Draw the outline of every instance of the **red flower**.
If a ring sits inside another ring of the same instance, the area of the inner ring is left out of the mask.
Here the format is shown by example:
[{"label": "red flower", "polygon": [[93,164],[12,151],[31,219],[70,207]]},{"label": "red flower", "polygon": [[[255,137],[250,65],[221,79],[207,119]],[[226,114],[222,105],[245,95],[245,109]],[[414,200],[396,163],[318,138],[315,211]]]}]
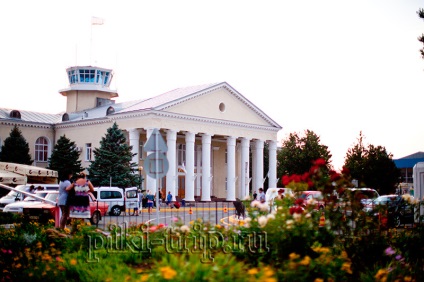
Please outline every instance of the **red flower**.
[{"label": "red flower", "polygon": [[350,174],[350,170],[346,167],[343,167],[342,171],[340,172],[344,175],[349,175]]},{"label": "red flower", "polygon": [[336,171],[332,170],[328,173],[330,174],[330,179],[331,181],[335,181],[339,179],[340,179],[341,176]]},{"label": "red flower", "polygon": [[310,169],[310,173],[313,174],[315,174],[319,168],[319,166],[313,165]]},{"label": "red flower", "polygon": [[296,198],[295,204],[298,205],[303,205],[304,201],[303,199],[299,198],[297,200]]},{"label": "red flower", "polygon": [[314,165],[319,166],[324,166],[326,165],[326,161],[322,158],[318,158],[320,159],[315,160]]},{"label": "red flower", "polygon": [[303,214],[304,208],[300,206],[299,206],[297,208],[296,206],[295,213],[301,214],[302,212]]},{"label": "red flower", "polygon": [[305,182],[309,179],[309,174],[310,173],[306,172],[301,176],[301,180]]},{"label": "red flower", "polygon": [[299,175],[295,174],[293,175],[292,176],[292,180],[296,183],[301,182],[301,177]]},{"label": "red flower", "polygon": [[291,181],[290,177],[287,175],[283,175],[282,178],[282,182],[284,186],[288,185]]},{"label": "red flower", "polygon": [[308,187],[310,188],[314,186],[314,183],[310,180],[306,183],[308,183]]}]

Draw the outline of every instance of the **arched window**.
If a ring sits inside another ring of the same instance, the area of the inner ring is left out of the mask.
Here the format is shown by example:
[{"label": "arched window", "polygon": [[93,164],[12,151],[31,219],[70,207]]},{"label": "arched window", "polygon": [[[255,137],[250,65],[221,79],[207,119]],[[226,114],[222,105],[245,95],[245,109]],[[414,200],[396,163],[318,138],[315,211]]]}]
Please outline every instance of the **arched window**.
[{"label": "arched window", "polygon": [[107,115],[109,115],[115,113],[115,111],[113,107],[111,106],[109,107],[108,108],[106,114]]},{"label": "arched window", "polygon": [[62,121],[69,121],[69,114],[65,113],[64,113],[62,117]]},{"label": "arched window", "polygon": [[19,111],[15,110],[12,110],[10,113],[10,118],[14,118],[21,119],[21,115]]},{"label": "arched window", "polygon": [[48,158],[48,152],[49,144],[48,140],[44,137],[40,137],[36,140],[35,147],[35,161],[38,162],[47,162]]}]

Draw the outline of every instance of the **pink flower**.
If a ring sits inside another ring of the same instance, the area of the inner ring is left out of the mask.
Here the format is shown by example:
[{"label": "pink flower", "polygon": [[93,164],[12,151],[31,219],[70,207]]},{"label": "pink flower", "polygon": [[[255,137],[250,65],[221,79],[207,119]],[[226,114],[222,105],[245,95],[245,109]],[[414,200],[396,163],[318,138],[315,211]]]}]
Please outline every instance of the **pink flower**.
[{"label": "pink flower", "polygon": [[395,251],[390,247],[389,247],[385,250],[385,254],[388,255],[394,255],[395,253]]}]

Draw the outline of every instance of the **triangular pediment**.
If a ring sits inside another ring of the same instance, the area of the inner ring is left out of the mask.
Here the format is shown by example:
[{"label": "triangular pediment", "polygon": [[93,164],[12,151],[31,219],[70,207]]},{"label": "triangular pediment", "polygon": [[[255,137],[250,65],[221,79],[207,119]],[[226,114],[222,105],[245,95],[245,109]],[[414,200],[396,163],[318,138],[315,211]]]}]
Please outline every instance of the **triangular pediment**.
[{"label": "triangular pediment", "polygon": [[249,124],[282,128],[258,108],[228,84],[224,82],[219,84],[214,85],[191,94],[169,102],[156,107],[155,110],[165,111],[177,114],[186,115],[204,118]]}]

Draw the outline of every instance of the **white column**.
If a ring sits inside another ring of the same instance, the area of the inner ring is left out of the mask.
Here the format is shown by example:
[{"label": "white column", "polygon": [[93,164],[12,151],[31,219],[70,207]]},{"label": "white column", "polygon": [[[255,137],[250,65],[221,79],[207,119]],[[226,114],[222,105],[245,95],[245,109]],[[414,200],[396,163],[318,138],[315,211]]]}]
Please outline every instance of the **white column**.
[{"label": "white column", "polygon": [[140,134],[138,130],[134,128],[130,128],[132,129],[128,129],[129,135],[129,145],[132,146],[132,151],[131,149],[132,154],[136,154],[132,156],[132,162],[136,163],[138,167],[139,163],[140,158],[141,159],[139,155],[139,144]]},{"label": "white column", "polygon": [[196,168],[197,176],[195,182],[196,180],[195,192],[195,196],[201,196],[201,181],[202,177],[200,177],[201,173],[202,154],[202,146],[200,145],[195,145],[195,149],[197,152],[197,158],[196,162],[197,164]]},{"label": "white column", "polygon": [[235,184],[236,180],[235,169],[235,149],[236,141],[235,137],[231,136],[227,137],[227,193],[226,200],[229,201],[235,201]]},{"label": "white column", "polygon": [[277,148],[277,144],[276,141],[269,141],[268,147],[269,149],[269,164],[268,181],[269,187],[277,187],[277,180],[278,182],[277,173],[277,156],[276,152]]},{"label": "white column", "polygon": [[167,156],[169,167],[168,171],[166,175],[166,189],[165,198],[168,194],[169,190],[173,196],[173,200],[175,200],[176,190],[175,192],[176,184],[176,131],[174,130],[167,130],[167,148],[168,146]]},{"label": "white column", "polygon": [[194,183],[196,176],[195,178],[194,169],[194,159],[195,153],[194,155],[195,145],[195,134],[192,132],[186,132],[185,134],[186,150],[186,164],[185,187],[185,200],[188,201],[194,201]]},{"label": "white column", "polygon": [[[153,178],[147,175],[146,176],[146,190],[149,190],[152,194],[156,193],[156,179]],[[146,134],[147,140],[151,137],[154,129],[152,128],[146,128],[147,136]],[[150,151],[146,153],[148,155],[153,152]]]},{"label": "white column", "polygon": [[211,172],[211,135],[209,134],[203,134],[202,137],[202,191],[201,200],[204,201],[209,201],[211,200],[210,196],[211,192],[211,186],[210,184],[212,179]]},{"label": "white column", "polygon": [[257,190],[262,187],[263,189],[263,155],[264,141],[258,139],[256,140],[255,141],[255,149],[254,156],[255,154],[254,167],[255,172],[254,177],[253,190],[259,191]]},{"label": "white column", "polygon": [[250,178],[249,169],[249,148],[250,143],[248,139],[246,138],[241,138],[241,161],[240,170],[241,168],[240,174],[241,180],[240,178],[241,193],[240,198],[243,200],[248,194],[249,196],[249,176]]}]

